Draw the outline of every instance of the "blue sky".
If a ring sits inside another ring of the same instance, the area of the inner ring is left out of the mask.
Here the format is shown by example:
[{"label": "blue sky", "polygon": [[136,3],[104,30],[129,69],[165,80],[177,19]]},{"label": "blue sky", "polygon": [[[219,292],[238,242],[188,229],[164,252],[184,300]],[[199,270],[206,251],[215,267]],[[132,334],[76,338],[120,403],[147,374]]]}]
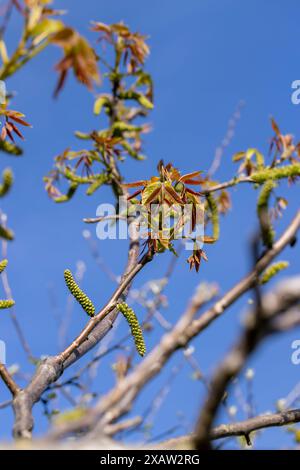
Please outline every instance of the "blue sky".
[{"label": "blue sky", "polygon": [[[132,29],[148,34],[151,52],[146,68],[153,76],[155,87],[155,108],[150,117],[154,130],[147,135],[145,148],[148,159],[140,163],[127,160],[122,169],[128,181],[153,175],[159,160],[171,161],[184,172],[200,169],[207,172],[216,149],[226,133],[227,123],[240,100],[246,101],[233,141],[224,153],[222,165],[215,177],[222,181],[230,178],[235,168],[230,158],[234,152],[255,146],[266,154],[271,133],[269,118],[273,114],[283,131],[300,137],[300,107],[291,104],[291,82],[300,78],[298,40],[300,6],[298,0],[290,0],[288,5],[282,0],[249,1],[227,0],[154,1],[88,0],[84,2],[63,0],[57,5],[69,11],[65,21],[95,41],[89,30],[89,21],[94,20],[110,23],[124,20]],[[57,101],[52,99],[56,78],[53,68],[61,53],[54,47],[43,53],[7,82],[8,90],[17,92],[13,107],[24,112],[33,129],[26,131],[25,153],[23,158],[13,160],[3,154],[1,167],[12,166],[16,177],[15,185],[10,195],[1,201],[1,207],[9,215],[9,225],[16,231],[16,240],[9,247],[9,277],[16,305],[16,312],[35,356],[57,353],[57,325],[49,297],[49,285],[54,292],[58,315],[64,315],[67,295],[62,273],[67,267],[74,271],[77,260],[84,260],[88,268],[82,285],[100,307],[107,299],[115,286],[97,266],[83,237],[83,217],[94,216],[99,203],[110,200],[110,191],[105,189],[88,199],[81,191],[69,204],[55,205],[45,194],[42,178],[52,166],[53,157],[67,147],[80,148],[73,134],[74,130],[88,131],[99,124],[92,113],[93,95],[70,78]],[[175,322],[184,308],[196,285],[201,281],[217,281],[222,293],[245,274],[250,264],[248,253],[250,235],[256,230],[255,207],[256,191],[244,186],[231,190],[233,209],[222,221],[220,241],[206,250],[210,261],[202,265],[199,274],[189,273],[184,257],[179,261],[171,283],[168,287],[169,308],[163,312],[170,322]],[[254,394],[258,412],[273,410],[276,399],[285,396],[297,382],[299,371],[290,361],[292,340],[300,338],[299,330],[269,341],[260,348],[248,364],[255,368]],[[190,379],[191,369],[185,363],[174,381],[153,430],[155,436],[178,424],[183,414],[188,427],[178,429],[178,435],[191,429],[203,394],[202,384]],[[246,297],[238,302],[193,343],[196,357],[204,372],[209,374],[235,338],[239,328],[241,315],[247,304]],[[8,315],[4,312],[0,320],[0,336],[7,344],[7,363],[19,363],[27,374],[34,369],[27,364]],[[120,274],[126,260],[126,242],[97,241],[99,252],[115,273]],[[151,383],[137,402],[135,413],[142,412],[145,402],[151,400],[170,376],[172,368],[182,361],[179,352],[169,363],[166,371]],[[150,279],[161,277],[171,255],[165,254],[154,261],[134,283],[137,288]],[[107,392],[113,383],[110,364],[117,354],[102,362],[93,387],[99,393]],[[260,448],[274,448],[286,445],[291,437],[279,429],[266,431],[257,443]],[[278,225],[278,233],[291,218],[299,203],[299,185],[287,191],[284,183],[280,194],[289,196],[289,206],[282,221]],[[9,438],[13,413],[9,409],[0,411],[0,438]],[[280,258],[292,260],[289,274],[299,273],[299,246],[289,250]],[[74,336],[84,324],[80,309],[75,306],[69,336]],[[36,434],[46,429],[47,423],[38,404],[35,409]],[[19,20],[14,16],[8,35],[10,51],[19,31]],[[162,332],[159,326],[149,342],[149,349],[157,343]],[[8,398],[6,390],[0,385],[0,402]],[[127,330],[122,324],[115,334],[121,336]],[[82,358],[80,365],[84,365],[88,358]]]}]

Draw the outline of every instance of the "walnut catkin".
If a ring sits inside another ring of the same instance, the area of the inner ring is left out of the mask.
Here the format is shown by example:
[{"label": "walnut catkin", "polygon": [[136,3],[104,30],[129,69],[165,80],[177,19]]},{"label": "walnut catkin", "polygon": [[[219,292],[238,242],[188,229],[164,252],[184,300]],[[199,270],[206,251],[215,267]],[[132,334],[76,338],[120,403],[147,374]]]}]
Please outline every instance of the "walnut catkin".
[{"label": "walnut catkin", "polygon": [[260,280],[260,284],[265,284],[271,280],[274,276],[289,266],[289,263],[286,261],[279,261],[270,265],[262,274]]},{"label": "walnut catkin", "polygon": [[91,300],[89,298],[80,288],[77,284],[73,277],[73,276],[70,270],[65,270],[64,272],[64,276],[66,284],[71,293],[78,302],[89,316],[92,317],[95,315],[95,307]]},{"label": "walnut catkin", "polygon": [[117,305],[118,310],[123,314],[128,323],[130,327],[132,336],[133,336],[136,348],[138,352],[141,356],[144,356],[146,352],[146,349],[143,335],[142,330],[135,313],[125,302],[124,302]]},{"label": "walnut catkin", "polygon": [[0,261],[0,274],[4,271],[8,263],[8,260],[6,259],[2,259],[4,260]]},{"label": "walnut catkin", "polygon": [[14,300],[10,299],[6,299],[8,300],[0,300],[0,309],[6,309],[11,307],[15,304]]}]

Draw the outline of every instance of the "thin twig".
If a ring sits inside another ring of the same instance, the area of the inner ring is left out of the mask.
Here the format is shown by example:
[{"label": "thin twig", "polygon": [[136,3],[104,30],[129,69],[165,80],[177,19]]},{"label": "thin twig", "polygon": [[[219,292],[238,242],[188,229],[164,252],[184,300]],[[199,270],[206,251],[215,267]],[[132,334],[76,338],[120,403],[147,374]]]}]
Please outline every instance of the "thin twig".
[{"label": "thin twig", "polygon": [[13,396],[13,397],[17,395],[17,393],[21,390],[19,386],[16,384],[11,375],[3,363],[0,363],[0,375],[2,379]]}]

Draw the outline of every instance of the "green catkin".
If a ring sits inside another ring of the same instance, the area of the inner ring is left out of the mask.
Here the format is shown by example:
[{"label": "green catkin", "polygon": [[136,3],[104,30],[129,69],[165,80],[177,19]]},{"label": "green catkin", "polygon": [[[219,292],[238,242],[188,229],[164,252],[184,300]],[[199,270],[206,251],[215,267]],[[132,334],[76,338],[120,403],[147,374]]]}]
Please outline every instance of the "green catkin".
[{"label": "green catkin", "polygon": [[1,197],[7,194],[11,187],[13,183],[13,175],[12,171],[8,168],[4,170],[2,174],[2,179],[3,181],[0,185],[0,197]]},{"label": "green catkin", "polygon": [[4,271],[8,263],[8,260],[7,259],[3,259],[0,263],[0,274]]},{"label": "green catkin", "polygon": [[72,198],[76,191],[78,187],[78,184],[76,183],[71,183],[68,190],[66,194],[55,198],[54,201],[57,203],[61,203],[66,202]]},{"label": "green catkin", "polygon": [[281,271],[285,269],[289,266],[289,262],[285,261],[281,261],[274,263],[267,268],[262,274],[260,280],[260,284],[265,284],[270,281],[273,277]]},{"label": "green catkin", "polygon": [[95,307],[91,300],[88,297],[80,288],[77,284],[73,277],[73,276],[70,270],[65,270],[64,272],[64,276],[66,284],[69,290],[74,297],[82,307],[89,316],[92,317],[95,315]]},{"label": "green catkin", "polygon": [[9,299],[7,300],[0,300],[0,309],[5,309],[10,308],[15,304],[14,300]]},{"label": "green catkin", "polygon": [[211,193],[209,193],[206,197],[207,203],[211,214],[211,218],[213,234],[213,238],[215,238],[215,240],[218,240],[220,234],[219,219],[219,214],[216,200],[215,199]]},{"label": "green catkin", "polygon": [[2,151],[15,156],[19,156],[23,154],[23,152],[21,148],[12,143],[7,140],[1,140],[0,138],[0,151]]},{"label": "green catkin", "polygon": [[66,178],[68,179],[74,183],[81,184],[88,184],[94,181],[92,177],[87,177],[79,176],[75,174],[68,168],[66,168],[64,172]]},{"label": "green catkin", "polygon": [[296,163],[292,165],[288,165],[278,168],[271,168],[256,172],[251,175],[251,180],[257,183],[262,184],[269,180],[276,180],[285,178],[292,177],[300,176],[300,164]]},{"label": "green catkin", "polygon": [[[0,309],[5,309],[10,308],[15,304],[14,300],[10,299],[6,299],[8,300],[0,300]],[[7,259],[3,259],[0,263],[0,274],[4,271],[8,263],[8,261]]]},{"label": "green catkin", "polygon": [[135,313],[125,302],[124,302],[117,305],[117,309],[123,314],[129,325],[131,330],[131,333],[134,339],[135,345],[138,352],[141,356],[144,356],[146,352],[146,348],[143,335],[142,330]]},{"label": "green catkin", "polygon": [[132,148],[130,144],[126,141],[124,140],[121,144],[123,148],[124,148],[131,157],[137,160],[145,160],[146,157],[144,155],[140,154]]},{"label": "green catkin", "polygon": [[94,194],[94,193],[97,189],[103,185],[103,181],[99,180],[94,182],[93,182],[88,188],[86,192],[86,194],[90,196],[90,195]]},{"label": "green catkin", "polygon": [[10,241],[12,241],[14,238],[14,233],[9,229],[5,227],[0,225],[0,238]]},{"label": "green catkin", "polygon": [[276,183],[271,180],[267,180],[264,184],[259,195],[257,205],[257,212],[260,223],[261,229],[261,234],[263,243],[267,248],[271,248],[273,246],[274,236],[274,231],[270,219],[268,211],[269,200],[272,192],[275,187],[276,187]]},{"label": "green catkin", "polygon": [[86,192],[87,195],[91,195],[100,187],[107,181],[107,176],[103,174],[102,174],[98,176],[96,180],[91,183]]}]

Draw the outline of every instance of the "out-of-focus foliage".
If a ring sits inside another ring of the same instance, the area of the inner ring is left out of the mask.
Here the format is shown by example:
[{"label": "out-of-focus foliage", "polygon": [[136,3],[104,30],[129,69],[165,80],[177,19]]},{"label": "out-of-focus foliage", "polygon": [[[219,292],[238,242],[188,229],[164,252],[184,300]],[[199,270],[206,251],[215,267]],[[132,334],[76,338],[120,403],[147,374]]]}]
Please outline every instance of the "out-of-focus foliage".
[{"label": "out-of-focus foliage", "polygon": [[[141,122],[153,107],[153,88],[151,76],[144,70],[144,63],[149,51],[144,36],[137,33],[132,33],[126,25],[122,23],[114,24],[109,26],[102,23],[93,23],[92,30],[98,34],[98,41],[100,45],[111,46],[113,53],[112,64],[108,64],[104,58],[105,54],[101,48],[98,56],[78,34],[69,28],[60,31],[52,37],[52,42],[61,46],[64,51],[64,57],[57,67],[60,73],[60,78],[57,91],[61,89],[68,69],[72,67],[78,79],[87,85],[91,90],[93,82],[99,83],[99,75],[96,59],[100,61],[106,70],[104,77],[109,83],[111,92],[97,94],[93,109],[95,116],[106,115],[108,123],[107,128],[85,132],[78,131],[74,133],[78,139],[85,141],[88,147],[78,151],[67,149],[55,158],[55,167],[45,178],[46,188],[50,197],[57,202],[64,202],[70,199],[80,185],[87,185],[86,195],[91,195],[104,184],[110,184],[117,195],[122,193],[120,173],[117,165],[128,156],[140,161],[145,158],[142,153],[142,134],[147,133],[150,129],[149,125]],[[68,183],[68,188],[64,193],[59,189],[59,185],[63,180]]]}]

